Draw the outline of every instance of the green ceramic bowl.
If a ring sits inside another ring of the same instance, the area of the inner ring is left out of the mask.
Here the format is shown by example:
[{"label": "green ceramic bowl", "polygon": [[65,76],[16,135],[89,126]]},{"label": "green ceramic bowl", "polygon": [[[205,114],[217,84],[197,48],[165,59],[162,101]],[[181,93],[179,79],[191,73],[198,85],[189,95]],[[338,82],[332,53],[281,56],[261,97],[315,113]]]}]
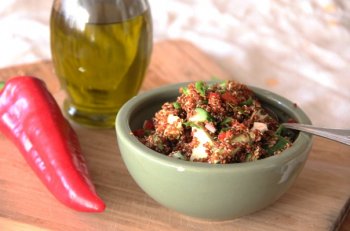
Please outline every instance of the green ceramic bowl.
[{"label": "green ceramic bowl", "polygon": [[[228,220],[252,213],[270,205],[280,198],[291,186],[303,168],[306,161],[312,145],[312,136],[300,132],[292,146],[279,155],[252,162],[221,165],[185,161],[165,156],[146,147],[133,136],[131,131],[142,126],[144,120],[151,118],[165,101],[174,101],[178,95],[178,87],[187,85],[187,82],[159,88],[139,95],[131,99],[121,108],[116,119],[116,127],[118,146],[124,162],[129,172],[138,185],[152,198],[164,206],[189,216],[213,220]],[[283,121],[286,114],[301,123],[310,124],[310,120],[303,111],[288,100],[271,92],[250,86],[265,106],[275,111]]]}]

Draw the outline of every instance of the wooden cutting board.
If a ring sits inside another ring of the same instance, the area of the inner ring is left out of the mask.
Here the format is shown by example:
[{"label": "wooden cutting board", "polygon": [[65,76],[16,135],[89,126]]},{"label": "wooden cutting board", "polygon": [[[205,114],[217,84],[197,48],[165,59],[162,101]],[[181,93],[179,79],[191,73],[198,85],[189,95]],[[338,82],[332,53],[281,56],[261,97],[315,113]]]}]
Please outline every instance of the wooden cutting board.
[{"label": "wooden cutting board", "polygon": [[[89,214],[76,212],[59,203],[48,191],[36,177],[13,144],[12,144],[0,133],[0,230],[85,230],[202,230],[318,230],[337,230],[340,226],[342,230],[350,230],[349,218],[342,227],[342,222],[348,213],[350,205],[350,147],[315,137],[312,152],[303,171],[291,189],[273,205],[263,210],[247,216],[230,221],[220,222],[212,222],[195,219],[182,215],[163,207],[151,199],[137,186],[128,173],[122,161],[116,142],[116,135],[113,129],[92,129],[73,124],[81,143],[93,181],[100,195],[106,203],[107,207],[106,212],[99,214]],[[222,78],[229,78],[228,74],[224,71],[211,59],[190,43],[179,41],[163,41],[155,45],[151,64],[143,85],[142,90],[146,90],[170,83],[203,79],[209,79],[213,76],[218,76]],[[50,90],[61,106],[65,94],[60,88],[50,61],[36,63],[8,68],[0,70],[0,81],[15,75],[35,75],[45,80]]]}]

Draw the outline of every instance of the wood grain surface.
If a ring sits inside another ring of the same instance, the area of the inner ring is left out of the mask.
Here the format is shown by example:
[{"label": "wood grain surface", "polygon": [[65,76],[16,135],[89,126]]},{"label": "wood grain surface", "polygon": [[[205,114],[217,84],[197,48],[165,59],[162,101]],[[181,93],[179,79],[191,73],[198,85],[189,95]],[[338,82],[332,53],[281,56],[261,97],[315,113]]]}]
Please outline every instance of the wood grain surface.
[{"label": "wood grain surface", "polygon": [[[99,194],[106,203],[107,207],[105,213],[91,214],[76,212],[59,203],[48,191],[36,177],[13,144],[12,144],[0,133],[0,230],[62,230],[66,231],[75,230],[176,230],[266,230],[350,230],[349,218],[345,219],[350,207],[350,147],[323,139],[315,137],[312,151],[303,171],[291,189],[273,205],[263,210],[247,216],[230,221],[220,222],[205,221],[191,218],[165,208],[154,201],[139,188],[128,173],[121,159],[116,141],[116,135],[113,129],[92,129],[73,124],[81,143],[93,181]],[[224,71],[211,59],[190,43],[179,41],[163,41],[155,45],[151,64],[142,87],[142,91],[154,88],[161,85],[182,81],[210,79],[215,76],[225,79],[231,77]],[[65,93],[61,90],[50,61],[36,63],[8,68],[0,70],[0,81],[16,75],[34,75],[43,79],[61,106]]]}]

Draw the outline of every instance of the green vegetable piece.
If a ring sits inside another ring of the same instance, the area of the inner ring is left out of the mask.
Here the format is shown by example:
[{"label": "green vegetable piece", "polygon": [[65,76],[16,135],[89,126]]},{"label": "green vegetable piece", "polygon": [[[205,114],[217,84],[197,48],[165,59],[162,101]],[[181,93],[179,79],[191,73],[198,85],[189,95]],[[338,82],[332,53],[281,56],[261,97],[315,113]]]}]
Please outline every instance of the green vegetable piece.
[{"label": "green vegetable piece", "polygon": [[247,153],[246,158],[245,160],[248,161],[250,161],[252,157],[252,154],[251,153]]},{"label": "green vegetable piece", "polygon": [[238,152],[239,150],[240,152],[241,147],[237,147],[233,150],[232,151],[230,154],[231,156],[235,156]]},{"label": "green vegetable piece", "polygon": [[232,120],[232,118],[231,117],[227,117],[219,124],[222,126],[228,125]]},{"label": "green vegetable piece", "polygon": [[0,90],[4,87],[5,83],[6,82],[0,82]]},{"label": "green vegetable piece", "polygon": [[183,87],[182,89],[182,93],[188,96],[189,95],[189,91],[187,87]]},{"label": "green vegetable piece", "polygon": [[195,84],[195,87],[197,91],[201,96],[205,97],[206,95],[206,88],[203,82],[199,81],[198,80]]},{"label": "green vegetable piece", "polygon": [[240,106],[247,105],[245,106],[249,106],[253,104],[253,101],[252,97],[248,97],[250,98],[245,101],[240,103]]},{"label": "green vegetable piece", "polygon": [[278,139],[274,146],[267,150],[267,151],[270,155],[274,155],[275,152],[280,150],[284,149],[289,142],[288,141],[288,140],[283,137],[278,135]]},{"label": "green vegetable piece", "polygon": [[164,146],[162,140],[158,135],[154,134],[153,135],[153,139],[154,143],[156,146],[158,150],[163,150],[164,148]]},{"label": "green vegetable piece", "polygon": [[211,117],[209,113],[205,110],[201,108],[197,108],[195,109],[195,113],[191,118],[190,116],[189,121],[194,122],[201,122],[210,121],[211,119]]},{"label": "green vegetable piece", "polygon": [[181,106],[178,102],[174,102],[173,105],[175,109],[180,109],[181,107]]},{"label": "green vegetable piece", "polygon": [[241,134],[239,135],[234,138],[233,138],[232,142],[237,143],[250,143],[251,141],[251,139],[249,135],[247,134]]},{"label": "green vegetable piece", "polygon": [[227,84],[227,81],[224,81],[218,85],[222,88],[226,88]]},{"label": "green vegetable piece", "polygon": [[193,127],[200,128],[200,126],[199,126],[193,122],[189,122],[191,121],[187,122],[184,122],[183,125],[185,125],[187,127]]},{"label": "green vegetable piece", "polygon": [[284,129],[283,125],[280,125],[276,131],[275,133],[276,135],[281,136],[281,134]]},{"label": "green vegetable piece", "polygon": [[186,160],[185,156],[180,152],[178,151],[174,153],[170,156],[177,159]]}]

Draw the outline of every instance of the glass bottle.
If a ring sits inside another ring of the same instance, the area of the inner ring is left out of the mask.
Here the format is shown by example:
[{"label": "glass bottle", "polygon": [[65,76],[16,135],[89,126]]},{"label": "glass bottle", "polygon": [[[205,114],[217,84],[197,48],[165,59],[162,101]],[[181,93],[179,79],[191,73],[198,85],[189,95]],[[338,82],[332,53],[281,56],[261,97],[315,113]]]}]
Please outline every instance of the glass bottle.
[{"label": "glass bottle", "polygon": [[55,72],[60,81],[62,88],[68,93],[63,106],[67,116],[75,122],[96,127],[113,127],[116,115],[122,105],[139,91],[149,63],[152,50],[152,22],[149,4],[146,0],[54,0],[50,20],[50,34],[52,58]]}]

